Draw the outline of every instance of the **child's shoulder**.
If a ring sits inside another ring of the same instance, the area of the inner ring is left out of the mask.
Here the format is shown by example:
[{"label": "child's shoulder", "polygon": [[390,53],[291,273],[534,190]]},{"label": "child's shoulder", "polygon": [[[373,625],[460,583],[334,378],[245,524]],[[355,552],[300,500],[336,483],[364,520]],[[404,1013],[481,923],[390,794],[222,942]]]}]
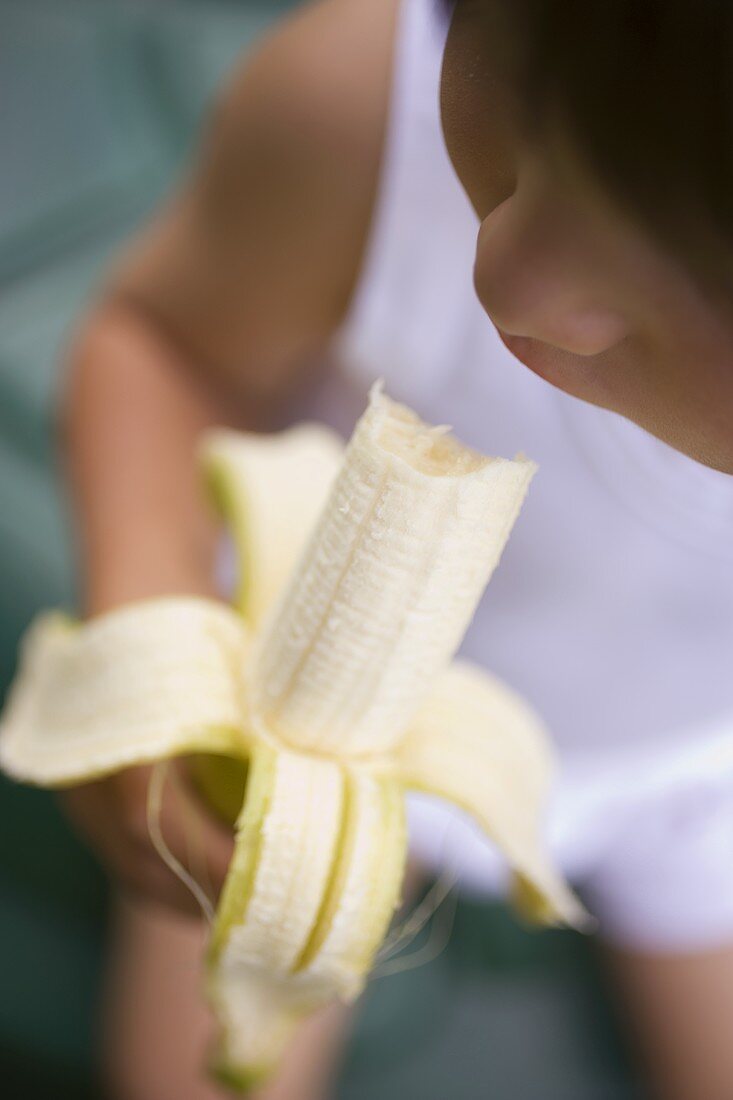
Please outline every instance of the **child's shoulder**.
[{"label": "child's shoulder", "polygon": [[231,164],[244,161],[253,141],[260,142],[257,152],[269,159],[274,154],[318,163],[322,172],[324,155],[355,175],[364,165],[370,152],[379,154],[388,104],[392,62],[392,43],[399,0],[323,0],[300,9],[277,25],[237,67],[220,97],[213,115],[212,135],[225,145]]},{"label": "child's shoulder", "polygon": [[328,341],[339,324],[359,275],[378,182],[389,98],[396,0],[324,0],[300,9],[277,25],[236,68],[212,110],[193,174],[148,231],[137,240],[115,272],[112,291],[144,305],[201,361],[219,365],[241,381],[250,366],[261,376],[290,375],[309,350]]}]

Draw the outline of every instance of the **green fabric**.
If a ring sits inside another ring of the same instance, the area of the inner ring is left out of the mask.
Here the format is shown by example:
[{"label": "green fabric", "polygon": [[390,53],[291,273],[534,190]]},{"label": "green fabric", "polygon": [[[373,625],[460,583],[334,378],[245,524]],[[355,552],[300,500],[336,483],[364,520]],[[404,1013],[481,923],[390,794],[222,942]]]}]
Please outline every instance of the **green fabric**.
[{"label": "green fabric", "polygon": [[459,903],[449,944],[435,960],[415,970],[373,981],[367,993],[362,1017],[347,1060],[339,1100],[370,1100],[374,1097],[467,1100],[642,1100],[634,1081],[618,1024],[602,991],[599,962],[592,941],[570,932],[524,930],[503,906],[463,900]]},{"label": "green fabric", "polygon": [[40,1088],[52,1070],[60,1090],[83,1081],[91,1088],[92,1047],[103,944],[106,891],[103,878],[93,860],[72,836],[51,794],[16,787],[3,780],[0,784],[0,864],[4,872],[0,896],[0,940],[3,945],[3,979],[0,1000],[0,1067],[10,1062],[21,1081],[28,1072],[28,1091],[2,1094],[6,1096],[57,1096],[56,1092],[33,1091],[34,1080]]},{"label": "green fabric", "polygon": [[3,45],[3,63],[0,73],[0,100],[14,107],[0,112],[0,149],[17,151],[4,159],[0,179],[0,436],[11,435],[16,445],[28,454],[48,460],[59,351],[66,331],[112,251],[150,212],[183,160],[212,93],[235,58],[287,4],[284,0],[262,0],[258,3],[103,3],[93,0],[0,0],[0,41]]},{"label": "green fabric", "polygon": [[84,0],[0,0],[0,29],[3,53],[0,94],[14,109],[0,112],[0,148],[18,151],[12,158],[5,157],[0,178],[0,279],[11,277],[91,237],[104,236],[110,228],[138,217],[161,191],[191,141],[208,99],[231,63],[279,12],[294,5],[286,0],[232,3],[161,3]]}]

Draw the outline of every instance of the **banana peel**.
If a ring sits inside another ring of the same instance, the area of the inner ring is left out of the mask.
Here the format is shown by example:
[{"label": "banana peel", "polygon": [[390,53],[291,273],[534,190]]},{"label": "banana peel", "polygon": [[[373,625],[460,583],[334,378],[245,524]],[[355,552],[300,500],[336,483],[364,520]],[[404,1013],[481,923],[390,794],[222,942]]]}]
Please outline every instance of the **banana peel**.
[{"label": "banana peel", "polygon": [[442,796],[468,812],[505,855],[515,874],[515,901],[532,920],[583,925],[584,910],[553,868],[542,846],[541,817],[554,766],[541,721],[516,694],[475,666],[452,659],[503,547],[535,470],[532,462],[485,458],[391,400],[377,386],[347,448],[322,426],[305,425],[268,437],[218,431],[207,437],[202,454],[205,479],[237,546],[240,574],[234,606],[186,596],[144,601],[80,624],[56,612],[40,617],[23,643],[20,668],[0,723],[0,767],[18,781],[49,787],[77,784],[134,765],[199,753],[201,787],[235,825],[235,848],[210,938],[207,991],[221,1028],[213,1069],[231,1087],[246,1089],[272,1072],[299,1020],[333,998],[352,999],[360,993],[399,900],[406,852],[405,790],[414,789]]}]

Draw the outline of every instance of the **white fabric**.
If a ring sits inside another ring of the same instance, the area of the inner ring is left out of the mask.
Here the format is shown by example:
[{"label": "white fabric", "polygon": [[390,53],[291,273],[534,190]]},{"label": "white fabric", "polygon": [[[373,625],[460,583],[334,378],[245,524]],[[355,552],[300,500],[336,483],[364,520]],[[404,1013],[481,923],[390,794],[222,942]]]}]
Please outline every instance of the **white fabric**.
[{"label": "white fabric", "polygon": [[[372,380],[383,375],[390,395],[409,404],[430,421],[452,423],[459,437],[482,450],[510,456],[524,449],[541,467],[505,555],[465,641],[463,653],[497,672],[533,702],[550,726],[561,757],[561,775],[548,820],[549,839],[565,871],[584,886],[608,935],[631,946],[688,949],[733,937],[733,479],[695,464],[613,414],[586,405],[551,388],[511,358],[483,313],[472,290],[472,267],[477,223],[445,154],[439,126],[438,81],[444,31],[430,0],[404,0],[398,43],[391,120],[380,194],[362,278],[337,347],[338,368],[307,410],[349,433]],[[470,888],[493,889],[502,877],[497,862],[462,820],[446,830],[447,812],[417,799],[412,814],[416,849],[429,859],[447,855]]]}]

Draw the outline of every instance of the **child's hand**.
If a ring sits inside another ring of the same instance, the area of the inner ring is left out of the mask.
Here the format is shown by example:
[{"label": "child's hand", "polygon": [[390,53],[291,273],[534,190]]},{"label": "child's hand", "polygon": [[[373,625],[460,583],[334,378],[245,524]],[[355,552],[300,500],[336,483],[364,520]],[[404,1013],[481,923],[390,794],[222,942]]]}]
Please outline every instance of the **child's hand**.
[{"label": "child's hand", "polygon": [[[162,860],[151,839],[148,818],[148,789],[153,768],[142,767],[127,770],[98,781],[70,789],[62,793],[62,800],[69,817],[118,883],[141,899],[183,913],[200,915],[201,909],[191,893]],[[171,853],[185,867],[214,903],[217,899],[227,871],[233,848],[233,839],[230,830],[211,816],[189,783],[184,765],[172,763],[168,766],[176,771],[165,784],[159,823],[160,832]]]}]

